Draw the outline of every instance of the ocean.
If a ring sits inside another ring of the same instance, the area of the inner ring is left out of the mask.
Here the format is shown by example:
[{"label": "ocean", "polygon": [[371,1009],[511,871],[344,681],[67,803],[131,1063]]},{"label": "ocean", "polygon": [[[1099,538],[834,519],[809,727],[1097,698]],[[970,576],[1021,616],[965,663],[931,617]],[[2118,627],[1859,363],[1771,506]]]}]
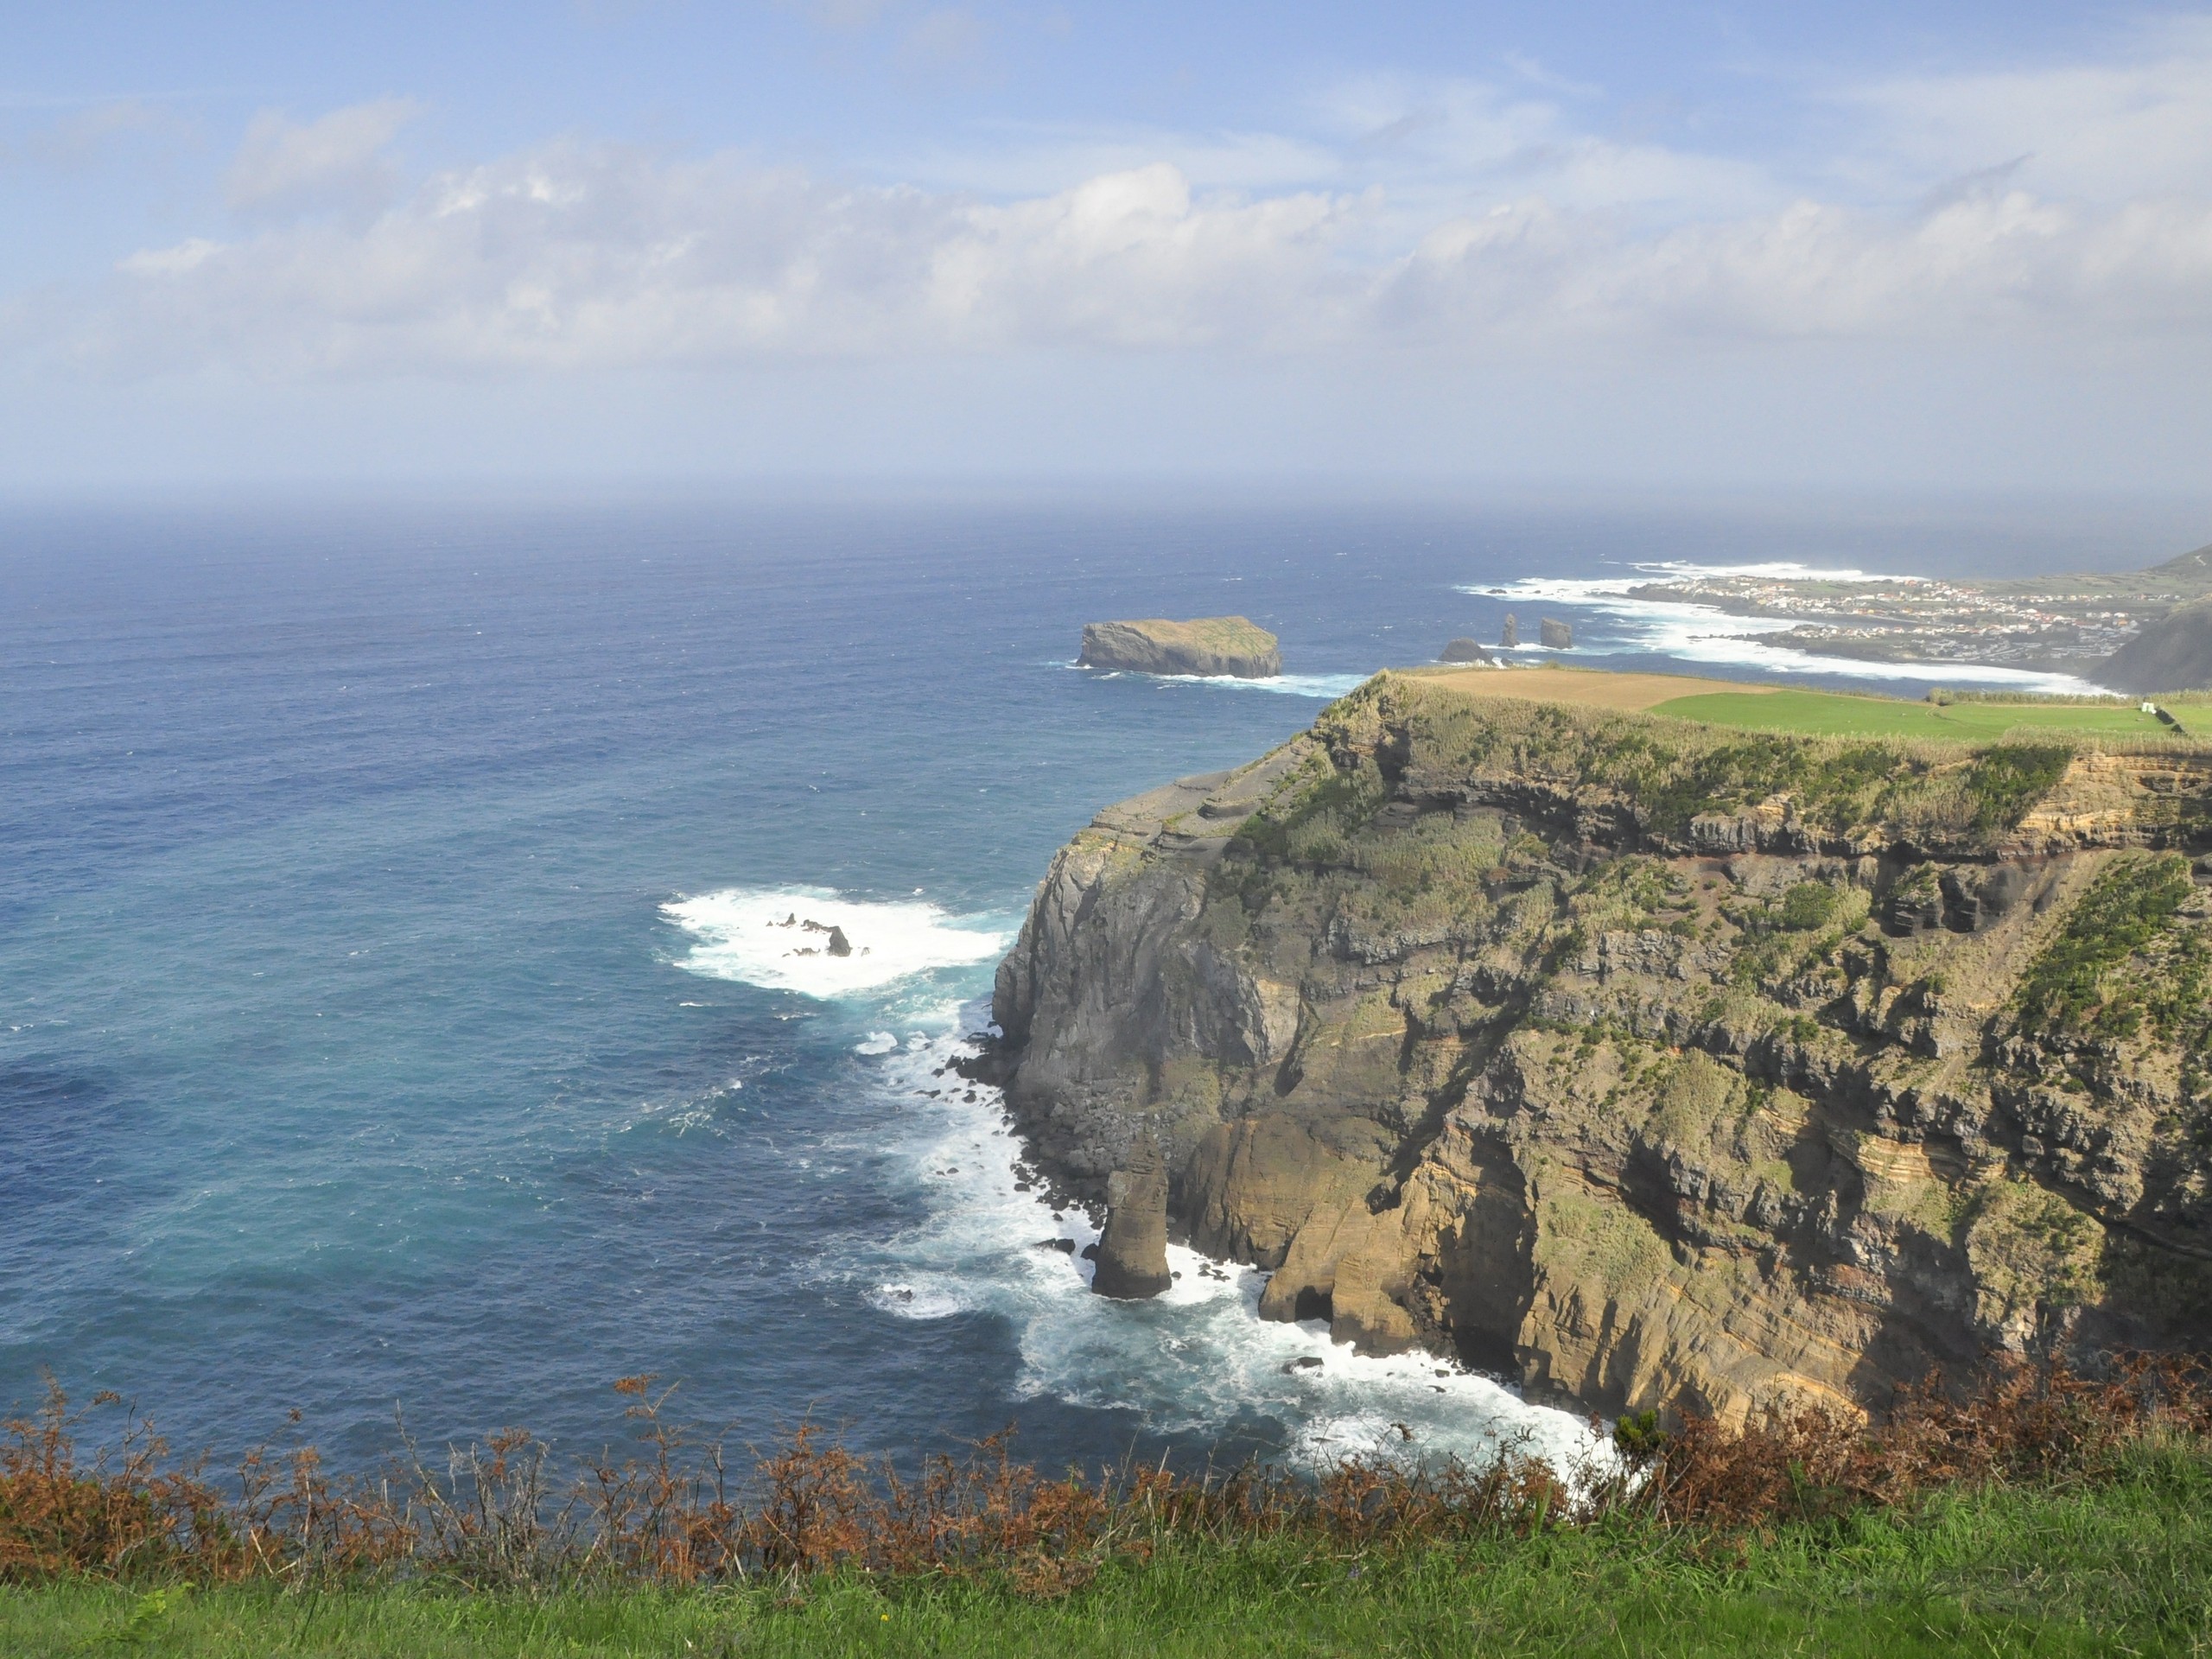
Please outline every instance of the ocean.
[{"label": "ocean", "polygon": [[[620,1440],[620,1376],[652,1373],[699,1433],[758,1443],[809,1420],[874,1452],[938,1449],[1019,1424],[1018,1452],[1046,1465],[1166,1454],[1328,1456],[1408,1428],[1424,1447],[1475,1452],[1508,1434],[1569,1450],[1582,1426],[1437,1359],[1355,1357],[1316,1327],[1260,1323],[1255,1274],[1185,1275],[1166,1300],[1128,1306],[1088,1295],[1079,1261],[1040,1242],[1090,1235],[1016,1187],[995,1102],[943,1068],[987,1019],[990,976],[1054,849],[1108,801],[1259,754],[1379,665],[1427,660],[1455,633],[1495,640],[1504,609],[1571,618],[1580,660],[1848,683],[1848,665],[1789,661],[1600,592],[1637,561],[1965,570],[2144,563],[2177,550],[2102,540],[2087,523],[1878,512],[988,502],[861,505],[19,506],[0,512],[0,1405],[29,1406],[50,1374],[77,1396],[116,1389],[187,1448],[307,1436],[340,1467],[365,1465],[395,1446],[395,1413],[428,1444],[525,1424],[572,1452]],[[1252,684],[1098,674],[1071,665],[1086,619],[1236,612],[1281,634],[1286,677]],[[801,955],[813,934],[779,920],[842,925],[854,956]]]}]

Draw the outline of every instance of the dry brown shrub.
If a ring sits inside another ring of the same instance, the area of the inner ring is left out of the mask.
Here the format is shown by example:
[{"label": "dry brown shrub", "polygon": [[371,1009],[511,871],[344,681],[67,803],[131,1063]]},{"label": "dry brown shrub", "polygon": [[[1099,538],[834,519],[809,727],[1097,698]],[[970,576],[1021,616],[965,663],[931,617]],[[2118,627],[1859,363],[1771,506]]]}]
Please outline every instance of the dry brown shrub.
[{"label": "dry brown shrub", "polygon": [[[616,1384],[639,1456],[587,1459],[569,1479],[556,1477],[546,1445],[520,1428],[447,1451],[437,1471],[400,1425],[401,1454],[372,1475],[332,1478],[312,1446],[249,1452],[226,1484],[207,1478],[203,1463],[178,1464],[145,1419],[124,1409],[118,1441],[86,1459],[77,1446],[86,1420],[53,1385],[37,1412],[0,1426],[0,1580],[29,1581],[72,1575],[304,1582],[412,1575],[476,1585],[547,1584],[587,1579],[677,1586],[770,1576],[792,1586],[835,1569],[890,1577],[989,1576],[1034,1597],[1068,1593],[1114,1559],[1142,1559],[1173,1542],[1237,1543],[1284,1536],[1342,1554],[1532,1533],[1622,1514],[1701,1532],[1725,1560],[1732,1536],[1967,1484],[2105,1478],[2125,1447],[2146,1435],[2212,1439],[2212,1372],[2193,1359],[2132,1357],[2085,1376],[2061,1365],[2005,1368],[1960,1392],[1931,1377],[1873,1426],[1818,1404],[1778,1408],[1738,1428],[1691,1416],[1672,1431],[1624,1429],[1622,1459],[1562,1471],[1512,1446],[1482,1461],[1353,1457],[1308,1475],[1259,1464],[1185,1476],[1161,1464],[1049,1478],[1013,1456],[1011,1430],[976,1444],[966,1457],[929,1456],[905,1472],[804,1423],[765,1450],[733,1482],[721,1441],[694,1452],[648,1376]],[[105,1393],[87,1410],[122,1409]]]},{"label": "dry brown shrub", "polygon": [[2060,1363],[1998,1365],[1967,1391],[1954,1392],[1939,1374],[1899,1393],[1889,1414],[1872,1425],[1827,1405],[1779,1407],[1734,1430],[1703,1417],[1691,1416],[1657,1446],[1633,1500],[1667,1519],[1724,1529],[1831,1514],[1853,1507],[1899,1504],[1934,1489],[1993,1483],[2100,1477],[2122,1446],[2154,1432],[2201,1440],[2212,1433],[2212,1372],[2201,1359],[2173,1356],[2129,1356],[2114,1358],[2093,1376]]}]

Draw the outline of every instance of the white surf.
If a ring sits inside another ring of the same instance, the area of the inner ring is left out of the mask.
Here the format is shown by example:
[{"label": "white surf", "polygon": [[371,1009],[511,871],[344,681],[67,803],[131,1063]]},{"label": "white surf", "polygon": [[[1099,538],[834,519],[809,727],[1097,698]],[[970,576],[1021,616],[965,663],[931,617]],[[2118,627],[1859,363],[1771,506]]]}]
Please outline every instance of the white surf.
[{"label": "white surf", "polygon": [[918,974],[978,963],[1001,954],[1012,939],[1009,929],[975,918],[960,918],[922,900],[864,901],[810,886],[724,889],[671,901],[662,906],[664,915],[691,937],[691,947],[677,965],[690,973],[831,1000],[877,992]]}]

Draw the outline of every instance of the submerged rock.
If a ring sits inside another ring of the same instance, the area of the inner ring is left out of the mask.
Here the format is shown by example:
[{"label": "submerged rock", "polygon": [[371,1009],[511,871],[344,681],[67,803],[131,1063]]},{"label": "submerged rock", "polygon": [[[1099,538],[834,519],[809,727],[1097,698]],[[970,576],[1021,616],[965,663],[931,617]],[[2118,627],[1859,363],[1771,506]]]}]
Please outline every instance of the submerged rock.
[{"label": "submerged rock", "polygon": [[1080,665],[1166,675],[1223,676],[1253,678],[1274,677],[1283,671],[1277,638],[1240,615],[1181,620],[1159,619],[1091,623],[1084,626],[1078,662]]}]

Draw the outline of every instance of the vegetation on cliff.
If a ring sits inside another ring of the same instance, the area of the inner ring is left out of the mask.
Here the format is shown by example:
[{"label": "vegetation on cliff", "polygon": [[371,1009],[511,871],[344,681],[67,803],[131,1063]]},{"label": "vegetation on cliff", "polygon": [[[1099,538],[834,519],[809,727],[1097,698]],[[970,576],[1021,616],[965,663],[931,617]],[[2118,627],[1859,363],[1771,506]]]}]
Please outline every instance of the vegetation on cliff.
[{"label": "vegetation on cliff", "polygon": [[[2177,950],[2148,957],[2194,893],[2187,860],[2176,854],[2115,859],[2091,884],[2056,936],[2031,965],[2018,995],[2024,1024],[2056,1036],[2079,1032],[2110,1038],[2133,1037],[2147,1013],[2155,1020],[2160,1036],[2190,1040],[2201,1050],[2202,1028],[2212,1015],[2207,995],[2205,939],[2197,933],[2184,934]],[[2129,963],[2150,970],[2115,974]]]}]

